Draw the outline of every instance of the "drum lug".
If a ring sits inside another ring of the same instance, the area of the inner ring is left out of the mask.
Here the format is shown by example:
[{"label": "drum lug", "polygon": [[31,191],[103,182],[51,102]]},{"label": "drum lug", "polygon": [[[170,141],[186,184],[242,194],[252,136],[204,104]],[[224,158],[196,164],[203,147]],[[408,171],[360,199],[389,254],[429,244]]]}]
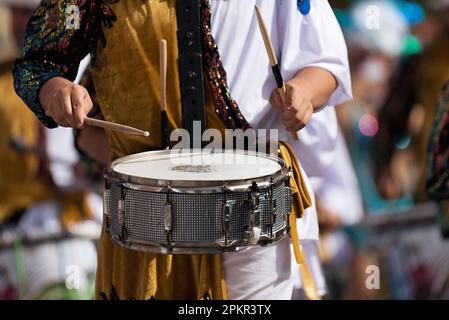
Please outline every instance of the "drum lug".
[{"label": "drum lug", "polygon": [[270,199],[270,220],[269,229],[270,237],[272,238],[274,237],[273,233],[273,229],[274,225],[276,222],[277,208],[277,204],[276,199]]},{"label": "drum lug", "polygon": [[107,229],[109,228],[110,214],[110,190],[105,188],[103,191],[103,209],[104,217]]},{"label": "drum lug", "polygon": [[104,188],[105,190],[109,190],[111,185],[110,176],[110,171],[109,170],[105,171],[105,172],[103,176],[104,178]]},{"label": "drum lug", "polygon": [[249,198],[248,200],[249,204],[248,227],[246,232],[247,238],[249,244],[257,244],[259,240],[261,232],[260,223],[260,207],[259,209],[260,201],[260,190],[258,187],[256,182],[253,182],[250,188],[249,193]]},{"label": "drum lug", "polygon": [[171,239],[171,235],[173,228],[173,219],[172,202],[170,199],[170,194],[172,190],[171,186],[169,184],[168,189],[166,195],[166,203],[164,209],[164,228],[166,235],[167,247],[167,251],[170,252],[172,251]]},{"label": "drum lug", "polygon": [[274,225],[276,221],[277,209],[277,204],[276,199],[271,199],[270,202],[270,208],[271,216],[270,214],[271,219],[270,221],[271,225]]},{"label": "drum lug", "polygon": [[124,199],[120,199],[118,202],[118,214],[119,212],[118,219],[118,223],[121,225],[125,224],[124,223],[124,218],[125,212],[124,214],[125,208],[125,203]]},{"label": "drum lug", "polygon": [[228,236],[231,224],[231,204],[229,200],[228,202],[228,194],[229,190],[226,184],[225,184],[223,188],[224,199],[222,207],[222,230],[224,234],[225,239],[224,242],[224,246],[227,247],[228,245]]},{"label": "drum lug", "polygon": [[286,187],[286,200],[285,198],[286,203],[285,205],[286,211],[284,214],[284,220],[286,227],[286,233],[288,234],[290,231],[291,226],[290,225],[290,217],[289,219],[291,212],[291,202],[292,188],[288,187]]},{"label": "drum lug", "polygon": [[261,232],[261,228],[259,227],[254,227],[250,230],[246,231],[245,232],[247,236],[248,244],[250,245],[254,245],[258,244],[260,238]]},{"label": "drum lug", "polygon": [[291,203],[292,189],[290,185],[290,181],[293,174],[293,171],[291,167],[290,167],[287,172],[286,177],[284,182],[286,190],[286,204],[285,204],[287,209],[284,215],[284,218],[286,226],[286,232],[290,234],[290,221],[289,217],[291,213]]},{"label": "drum lug", "polygon": [[293,171],[291,167],[289,167],[285,176],[285,178],[284,183],[286,187],[290,188],[290,180],[293,174]]},{"label": "drum lug", "polygon": [[118,204],[118,223],[121,227],[121,240],[125,240],[127,235],[126,225],[125,220],[125,214],[126,216],[125,209],[126,209],[125,205],[126,193],[125,189],[122,185],[121,188],[121,199],[119,199]]},{"label": "drum lug", "polygon": [[225,235],[225,246],[229,245],[228,244],[228,234],[230,229],[231,219],[231,209],[229,201],[225,201],[222,207],[222,229]]},{"label": "drum lug", "polygon": [[110,209],[110,203],[111,199],[110,194],[111,193],[110,189],[111,183],[109,179],[109,176],[107,171],[105,171],[104,176],[104,180],[103,201],[103,210],[106,229],[108,231],[109,231],[110,221],[110,214],[111,216]]},{"label": "drum lug", "polygon": [[165,230],[167,233],[171,233],[172,229],[172,205],[171,203],[167,203],[165,206],[164,219],[164,226]]},{"label": "drum lug", "polygon": [[273,184],[273,179],[272,177],[270,181],[269,198],[270,217],[270,221],[268,226],[270,237],[273,238],[273,228],[276,221],[277,207],[276,199],[274,197],[273,188],[274,182]]}]

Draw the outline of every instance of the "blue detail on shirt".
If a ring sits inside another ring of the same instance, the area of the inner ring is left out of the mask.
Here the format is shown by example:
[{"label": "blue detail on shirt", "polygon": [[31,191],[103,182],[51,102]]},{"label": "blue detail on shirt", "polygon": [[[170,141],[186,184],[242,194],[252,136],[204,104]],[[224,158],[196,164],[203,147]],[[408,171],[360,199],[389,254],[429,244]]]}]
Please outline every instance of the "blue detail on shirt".
[{"label": "blue detail on shirt", "polygon": [[301,14],[305,15],[309,14],[311,8],[310,4],[310,0],[297,0],[297,3],[298,9],[301,13]]}]

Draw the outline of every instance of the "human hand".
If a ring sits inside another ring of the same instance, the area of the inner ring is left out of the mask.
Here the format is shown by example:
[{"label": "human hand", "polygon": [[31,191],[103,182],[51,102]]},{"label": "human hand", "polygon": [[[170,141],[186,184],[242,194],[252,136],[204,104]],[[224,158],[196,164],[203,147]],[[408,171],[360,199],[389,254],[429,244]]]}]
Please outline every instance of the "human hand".
[{"label": "human hand", "polygon": [[52,118],[59,125],[64,127],[83,128],[84,126],[84,120],[92,108],[93,104],[88,92],[84,87],[76,84],[62,77],[56,77],[45,82],[40,91],[39,96],[41,104],[45,111],[46,115]]},{"label": "human hand", "polygon": [[285,85],[286,89],[284,102],[278,89],[273,90],[270,99],[270,104],[275,108],[281,110],[281,118],[288,132],[297,132],[306,126],[310,120],[314,110],[310,97],[296,84],[287,82]]}]

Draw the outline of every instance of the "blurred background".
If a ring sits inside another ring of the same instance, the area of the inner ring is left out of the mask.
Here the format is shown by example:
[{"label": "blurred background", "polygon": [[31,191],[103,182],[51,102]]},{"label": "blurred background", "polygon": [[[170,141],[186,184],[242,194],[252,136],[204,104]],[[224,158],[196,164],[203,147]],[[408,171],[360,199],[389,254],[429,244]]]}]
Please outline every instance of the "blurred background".
[{"label": "blurred background", "polygon": [[[321,256],[328,283],[327,299],[449,299],[449,202],[443,197],[430,197],[425,185],[429,178],[429,140],[432,132],[438,134],[440,129],[435,120],[438,109],[445,110],[440,96],[443,86],[449,79],[449,0],[406,1],[402,0],[329,0],[345,34],[349,52],[354,100],[336,108],[341,134],[339,163],[345,163],[354,175],[353,188],[343,189],[345,208],[332,202],[331,188],[316,190],[321,228]],[[82,133],[62,128],[51,130],[44,129],[14,93],[11,73],[12,63],[21,46],[26,23],[37,1],[21,0],[0,6],[0,299],[93,299],[96,259],[96,246],[101,228],[102,210],[102,172],[104,165],[93,160],[79,148],[83,141]],[[93,86],[87,75],[82,81],[88,88]],[[353,199],[360,198],[360,205],[349,201],[352,192]],[[349,212],[360,211],[349,217]],[[338,176],[338,167],[332,176]]]}]

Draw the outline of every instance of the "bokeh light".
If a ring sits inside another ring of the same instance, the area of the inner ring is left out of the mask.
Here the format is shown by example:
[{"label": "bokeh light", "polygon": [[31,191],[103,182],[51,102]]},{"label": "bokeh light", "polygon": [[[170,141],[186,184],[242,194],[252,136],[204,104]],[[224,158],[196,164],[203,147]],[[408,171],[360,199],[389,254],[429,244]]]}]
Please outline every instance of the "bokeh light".
[{"label": "bokeh light", "polygon": [[377,118],[370,114],[365,114],[360,118],[359,123],[359,129],[360,131],[364,136],[373,137],[377,134],[379,129],[379,125],[377,119]]}]

